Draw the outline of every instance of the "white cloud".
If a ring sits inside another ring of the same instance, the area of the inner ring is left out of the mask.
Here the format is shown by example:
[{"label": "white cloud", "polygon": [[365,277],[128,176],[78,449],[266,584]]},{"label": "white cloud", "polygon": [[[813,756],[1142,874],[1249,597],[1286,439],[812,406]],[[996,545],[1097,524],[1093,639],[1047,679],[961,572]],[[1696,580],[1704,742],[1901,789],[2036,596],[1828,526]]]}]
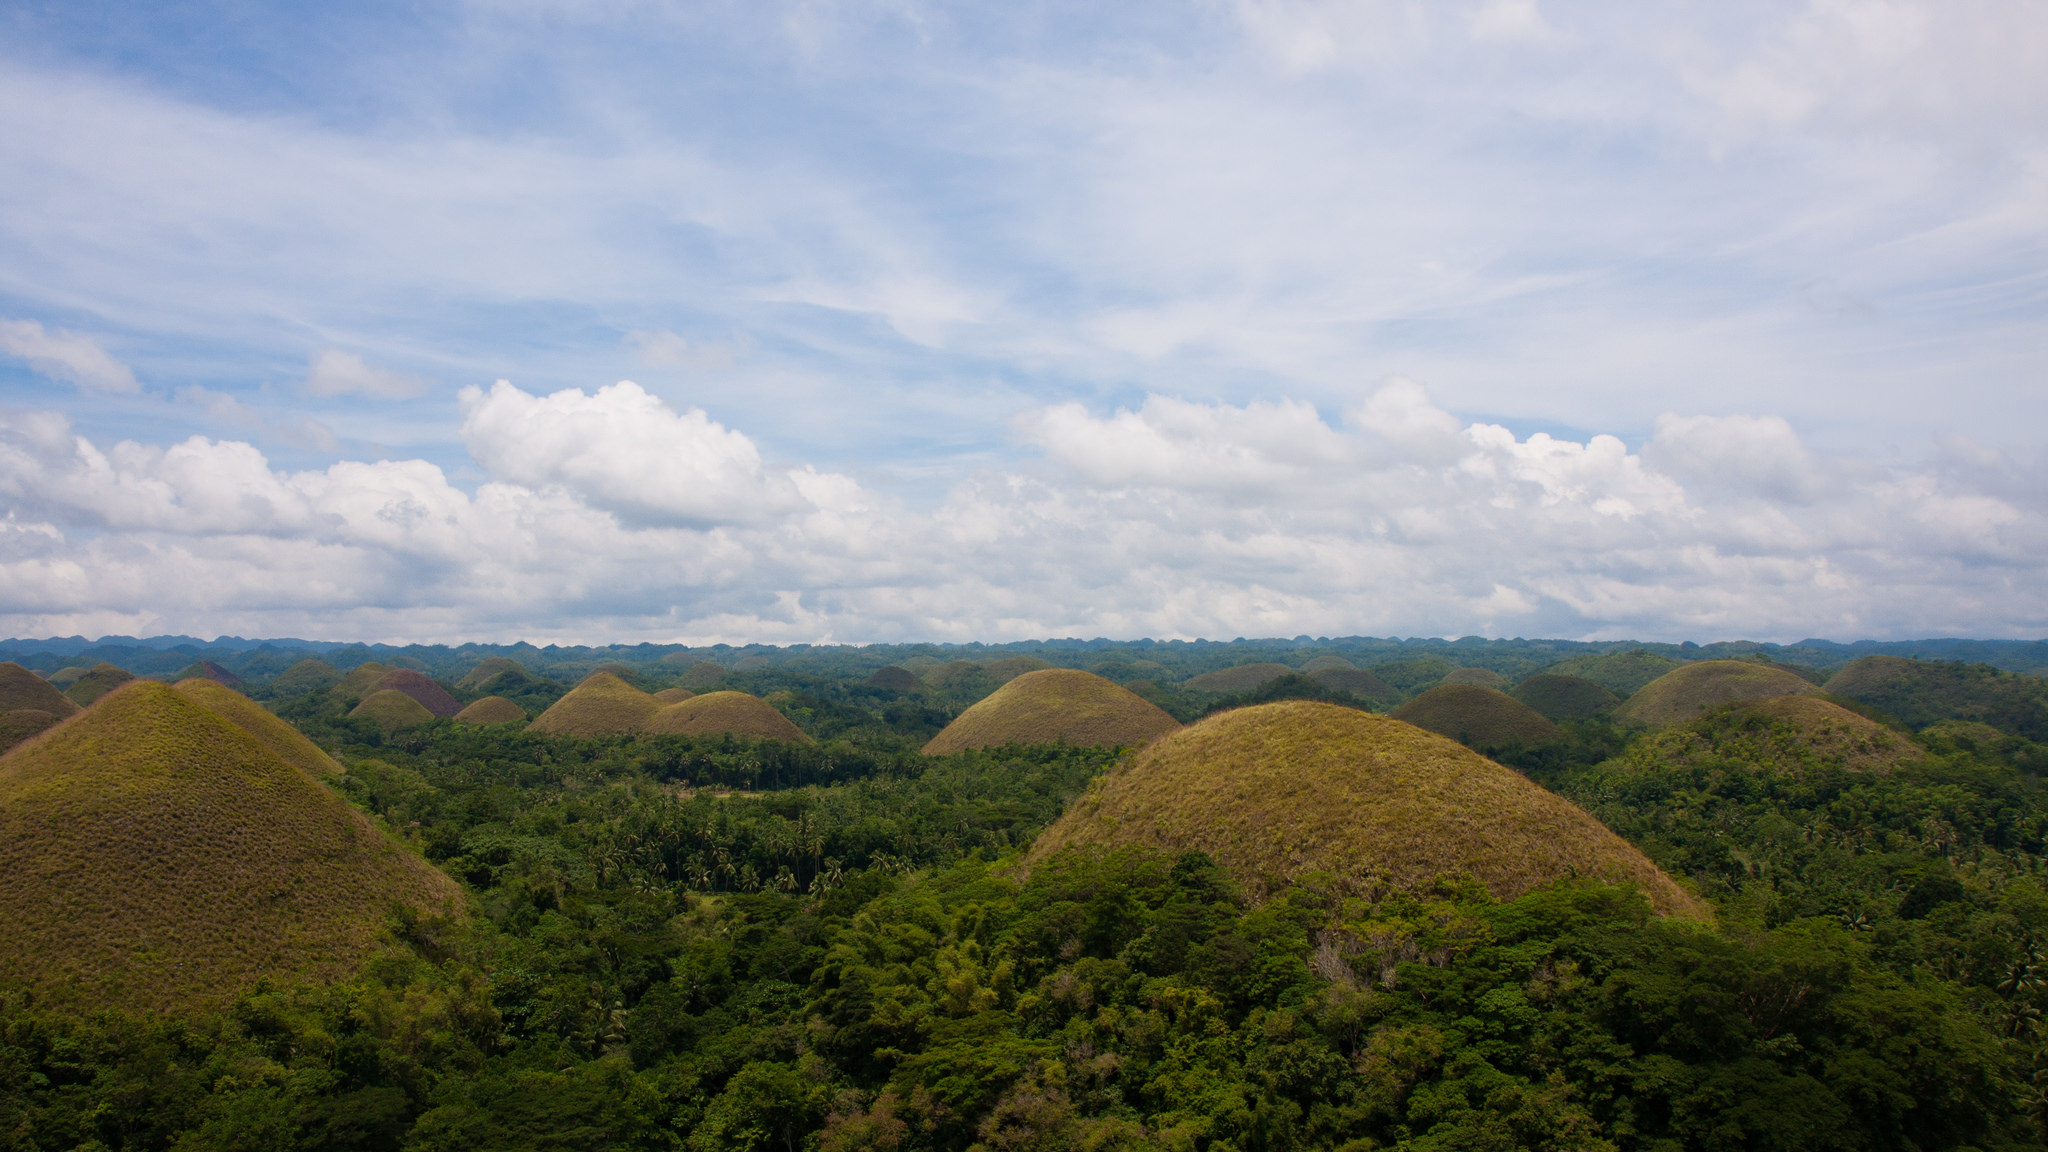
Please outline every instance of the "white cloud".
[{"label": "white cloud", "polygon": [[303,384],[304,390],[311,395],[325,397],[354,394],[385,399],[403,399],[419,395],[424,385],[418,377],[368,365],[360,355],[331,348],[315,352],[309,359],[308,373]]},{"label": "white cloud", "polygon": [[31,320],[0,320],[0,351],[27,361],[32,369],[42,375],[90,390],[121,393],[140,392],[140,386],[132,370],[109,354],[94,339],[60,329],[47,331],[39,322]]},{"label": "white cloud", "polygon": [[[93,443],[52,413],[6,413],[0,433],[0,631],[41,635],[87,621],[147,620],[155,630],[428,638],[857,640],[1091,635],[1497,634],[1710,639],[1932,634],[2035,635],[2048,630],[2048,594],[2033,577],[2048,561],[2048,505],[2039,473],[2003,455],[1956,443],[1911,466],[1801,454],[1790,431],[1769,417],[1671,418],[1643,454],[1609,435],[1578,441],[1454,421],[1405,380],[1374,390],[1334,424],[1303,403],[1235,405],[1159,396],[1117,413],[1057,405],[1019,423],[1045,457],[1034,469],[988,472],[961,482],[931,511],[910,511],[833,472],[770,469],[746,435],[628,385],[535,397],[508,385],[465,393],[467,440],[492,480],[466,493],[426,461],[353,462],[297,473],[276,470],[249,444],[193,438],[170,446]],[[1764,495],[1787,482],[1805,485],[1797,502]]]},{"label": "white cloud", "polygon": [[1555,41],[1559,36],[1543,17],[1535,0],[1488,0],[1468,18],[1474,39],[1542,44]]}]

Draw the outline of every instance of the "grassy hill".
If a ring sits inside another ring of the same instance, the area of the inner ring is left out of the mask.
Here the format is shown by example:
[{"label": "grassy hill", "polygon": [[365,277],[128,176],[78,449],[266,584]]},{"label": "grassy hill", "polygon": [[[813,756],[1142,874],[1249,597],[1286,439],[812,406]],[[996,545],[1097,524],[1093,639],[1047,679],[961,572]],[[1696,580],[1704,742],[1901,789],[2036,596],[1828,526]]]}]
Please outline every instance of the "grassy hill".
[{"label": "grassy hill", "polygon": [[1511,681],[1499,673],[1489,669],[1474,667],[1460,667],[1446,674],[1441,683],[1449,685],[1475,685],[1505,691],[1511,686]]},{"label": "grassy hill", "polygon": [[1297,670],[1304,675],[1312,675],[1319,672],[1335,670],[1355,670],[1357,666],[1347,658],[1329,654],[1314,657],[1302,663]]},{"label": "grassy hill", "polygon": [[1580,678],[1590,680],[1625,698],[1657,679],[1682,666],[1680,661],[1639,649],[1628,651],[1573,657],[1549,665],[1541,669],[1543,673]]},{"label": "grassy hill", "polygon": [[172,683],[196,677],[208,679],[233,688],[239,688],[243,682],[241,678],[223,666],[211,660],[201,660],[187,666],[171,677]]},{"label": "grassy hill", "polygon": [[1636,882],[1660,912],[1706,918],[1705,906],[1659,871],[1648,859],[1585,812],[1512,771],[1446,738],[1393,719],[1317,702],[1287,701],[1220,713],[1156,741],[1106,776],[1033,844],[1024,862],[1028,869],[1065,848],[1152,847],[1171,851],[1204,850],[1256,895],[1307,872],[1329,872],[1366,888],[1382,884],[1420,892],[1440,875],[1470,873],[1498,897],[1511,898],[1566,876],[1594,876]]},{"label": "grassy hill", "polygon": [[385,675],[394,670],[392,667],[373,661],[359,665],[348,672],[341,680],[337,690],[343,700],[360,700],[375,690],[375,686]]},{"label": "grassy hill", "polygon": [[1401,696],[1413,695],[1442,681],[1444,677],[1456,670],[1456,665],[1440,657],[1429,656],[1408,659],[1387,661],[1371,664],[1367,669],[1395,690]]},{"label": "grassy hill", "polygon": [[654,699],[664,705],[677,703],[691,698],[698,694],[685,688],[677,687],[670,687],[655,692],[651,694]]},{"label": "grassy hill", "polygon": [[437,717],[411,696],[396,689],[374,690],[359,702],[348,714],[350,718],[368,720],[376,724],[387,733],[403,729],[418,727],[432,722]]},{"label": "grassy hill", "polygon": [[517,722],[526,719],[526,712],[515,703],[501,696],[486,696],[461,709],[453,718],[460,723],[484,725],[491,725]]},{"label": "grassy hill", "polygon": [[1347,693],[1361,699],[1381,704],[1399,700],[1401,693],[1371,672],[1355,668],[1326,666],[1308,673],[1309,678],[1333,690]]},{"label": "grassy hill", "polygon": [[995,747],[1007,744],[1066,744],[1076,746],[1122,745],[1133,748],[1180,726],[1172,716],[1129,690],[1093,674],[1069,669],[1042,669],[1016,677],[968,709],[922,748],[927,755],[948,755],[971,748]]},{"label": "grassy hill", "polygon": [[310,776],[276,756],[261,740],[166,684],[141,680],[116,689],[89,711],[0,757],[0,980],[32,987],[49,1000],[94,1005],[174,1007],[219,1002],[260,978],[320,979],[345,975],[370,947],[394,902],[426,909],[459,899],[456,884],[386,836]]},{"label": "grassy hill", "polygon": [[295,728],[254,701],[231,688],[206,678],[191,678],[174,685],[177,692],[235,724],[264,744],[274,755],[317,778],[341,773],[342,766]]},{"label": "grassy hill", "polygon": [[62,718],[77,712],[79,708],[55,686],[18,664],[11,662],[0,662],[0,711],[27,710],[41,711]]},{"label": "grassy hill", "polygon": [[708,661],[700,661],[687,668],[677,679],[677,685],[699,693],[724,680],[727,673],[722,665]]},{"label": "grassy hill", "polygon": [[409,669],[396,669],[379,678],[372,691],[396,690],[410,696],[436,717],[445,718],[455,716],[462,708],[462,704],[450,693],[423,673]]},{"label": "grassy hill", "polygon": [[1447,683],[1431,688],[1393,711],[1391,717],[1479,749],[1495,749],[1515,745],[1531,747],[1562,739],[1563,733],[1556,725],[1520,701],[1496,689],[1473,684]]},{"label": "grassy hill", "polygon": [[52,713],[38,709],[12,709],[0,713],[0,754],[58,723],[60,718]]},{"label": "grassy hill", "polygon": [[2048,741],[2048,682],[2038,677],[2013,674],[1990,666],[1913,660],[1883,655],[1860,658],[1844,666],[1824,684],[1827,692],[1880,710],[1917,729],[1945,720],[1977,722],[2036,741]]},{"label": "grassy hill", "polygon": [[1525,679],[1511,691],[1512,696],[1551,721],[1586,720],[1607,713],[1622,702],[1622,698],[1596,682],[1576,676],[1540,672]]},{"label": "grassy hill", "polygon": [[118,666],[103,662],[93,667],[77,679],[64,691],[64,695],[75,704],[81,707],[87,707],[109,692],[123,684],[135,679],[133,675]]},{"label": "grassy hill", "polygon": [[457,681],[456,686],[464,692],[481,691],[492,679],[504,673],[515,672],[523,677],[527,674],[525,668],[516,661],[505,657],[491,657],[483,660]]},{"label": "grassy hill", "polygon": [[1819,696],[1799,694],[1757,700],[1738,706],[1741,710],[1797,728],[1800,737],[1819,759],[1856,771],[1884,771],[1926,759],[1926,751],[1904,734]]},{"label": "grassy hill", "polygon": [[729,734],[754,738],[776,739],[796,743],[811,743],[810,738],[790,720],[766,701],[746,693],[728,690],[709,693],[663,707],[645,722],[644,731],[656,734],[706,735]]},{"label": "grassy hill", "polygon": [[923,686],[922,681],[913,673],[907,669],[892,665],[875,671],[866,681],[867,684],[899,692],[912,692],[920,690]]},{"label": "grassy hill", "polygon": [[1732,660],[1713,660],[1684,664],[1639,689],[1614,712],[1618,719],[1657,727],[1686,722],[1727,704],[1785,695],[1820,693],[1820,689],[1795,673],[1766,664]]},{"label": "grassy hill", "polygon": [[986,662],[983,666],[989,675],[1000,685],[1027,673],[1050,668],[1050,664],[1040,658],[1028,656],[1012,656]]},{"label": "grassy hill", "polygon": [[326,662],[316,659],[305,659],[297,662],[260,687],[266,698],[289,698],[328,688],[342,682],[342,674]]},{"label": "grassy hill", "polygon": [[1294,669],[1286,665],[1275,663],[1252,663],[1200,674],[1185,681],[1185,687],[1197,691],[1215,693],[1238,693],[1250,691],[1276,678],[1294,673]]},{"label": "grassy hill", "polygon": [[649,719],[664,706],[651,695],[606,672],[595,672],[537,717],[527,731],[569,736],[594,736],[642,731]]}]

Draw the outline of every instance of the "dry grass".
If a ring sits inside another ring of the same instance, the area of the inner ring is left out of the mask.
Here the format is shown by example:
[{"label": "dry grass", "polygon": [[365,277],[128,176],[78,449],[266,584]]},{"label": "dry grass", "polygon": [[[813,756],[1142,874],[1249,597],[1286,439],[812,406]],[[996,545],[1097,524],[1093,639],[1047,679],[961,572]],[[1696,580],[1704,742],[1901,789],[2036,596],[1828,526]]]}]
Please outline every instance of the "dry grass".
[{"label": "dry grass", "polygon": [[688,689],[680,687],[671,687],[652,693],[653,698],[664,705],[676,703],[692,698],[697,694]]},{"label": "dry grass", "polygon": [[0,758],[0,979],[32,986],[50,999],[82,1005],[174,1009],[222,1002],[262,976],[316,980],[342,976],[370,949],[392,901],[428,910],[460,900],[457,886],[252,735],[165,684],[143,681],[123,686],[91,709]]},{"label": "dry grass", "polygon": [[181,670],[170,679],[174,682],[197,677],[207,679],[236,689],[243,683],[242,679],[217,663],[209,660],[201,660]]},{"label": "dry grass", "polygon": [[556,735],[586,737],[642,731],[649,719],[664,706],[651,695],[606,672],[594,672],[534,720],[527,730]]},{"label": "dry grass", "polygon": [[989,675],[995,679],[998,684],[1003,684],[1030,672],[1042,670],[1052,667],[1049,663],[1036,657],[1026,656],[1014,656],[989,661],[982,665]]},{"label": "dry grass", "polygon": [[506,657],[489,657],[480,662],[457,682],[457,687],[466,692],[480,689],[493,678],[507,672],[517,672],[525,676],[526,670],[518,662]]},{"label": "dry grass", "polygon": [[1742,706],[1743,710],[1792,724],[1817,756],[1853,771],[1885,772],[1902,765],[1926,760],[1926,751],[1903,734],[1815,695],[1793,694],[1752,701]]},{"label": "dry grass", "polygon": [[1090,673],[1068,669],[1044,669],[1020,675],[968,709],[922,748],[926,755],[947,755],[967,749],[998,746],[1010,743],[1137,747],[1180,725],[1160,708],[1125,688]]},{"label": "dry grass", "polygon": [[1441,683],[1452,685],[1474,685],[1504,691],[1510,687],[1511,682],[1505,677],[1489,669],[1474,667],[1461,667],[1451,671],[1443,677]]},{"label": "dry grass", "polygon": [[436,717],[445,718],[454,716],[463,709],[461,703],[451,694],[423,673],[408,669],[397,669],[388,673],[377,681],[373,691],[395,690],[410,696]]},{"label": "dry grass", "polygon": [[1287,701],[1222,712],[1156,741],[1105,777],[1034,843],[1024,862],[1027,868],[1067,847],[1145,846],[1171,851],[1204,850],[1258,895],[1307,872],[1332,873],[1364,887],[1382,885],[1421,891],[1441,875],[1470,874],[1504,900],[1574,874],[1636,883],[1660,913],[1707,919],[1708,908],[1658,870],[1645,856],[1581,809],[1453,741],[1392,719],[1317,702]]},{"label": "dry grass", "polygon": [[340,681],[339,692],[344,699],[360,699],[375,691],[375,685],[385,675],[394,670],[391,666],[372,661],[358,666],[345,675]]},{"label": "dry grass", "polygon": [[1241,665],[1195,676],[1185,681],[1185,687],[1199,691],[1217,693],[1233,693],[1250,691],[1274,679],[1294,672],[1294,668],[1278,663],[1257,663]]},{"label": "dry grass", "polygon": [[796,743],[811,743],[810,738],[785,716],[764,700],[739,691],[720,691],[698,696],[662,708],[645,723],[644,731],[657,734],[709,735],[723,734],[781,740]]},{"label": "dry grass", "polygon": [[13,709],[0,713],[0,754],[56,724],[60,718],[50,712],[38,709]]},{"label": "dry grass", "polygon": [[13,662],[0,662],[0,711],[35,710],[49,713],[61,719],[78,711],[78,706],[71,701],[58,689],[32,672]]},{"label": "dry grass", "polygon": [[1690,721],[1713,709],[1736,702],[1788,695],[1817,694],[1822,690],[1793,672],[1760,663],[1730,660],[1714,660],[1686,664],[1645,685],[1616,710],[1617,718],[1658,728]]},{"label": "dry grass", "polygon": [[897,666],[889,666],[878,670],[865,681],[870,685],[901,692],[913,692],[922,688],[923,684],[916,675],[907,669]]},{"label": "dry grass", "polygon": [[454,717],[457,722],[481,725],[491,725],[517,722],[526,719],[526,712],[512,701],[500,696],[486,696],[461,709]]},{"label": "dry grass", "polygon": [[296,663],[281,673],[267,685],[269,691],[279,697],[296,696],[326,688],[339,683],[342,677],[340,672],[322,660],[306,659]]},{"label": "dry grass", "polygon": [[348,713],[349,718],[370,720],[387,733],[407,728],[418,727],[432,722],[436,717],[423,705],[409,695],[396,689],[384,689],[371,692]]},{"label": "dry grass", "polygon": [[1347,693],[1365,700],[1386,702],[1400,699],[1400,693],[1371,672],[1354,668],[1325,667],[1310,673],[1310,678],[1331,689]]},{"label": "dry grass", "polygon": [[1564,735],[1556,725],[1526,705],[1501,691],[1480,685],[1446,683],[1432,688],[1391,712],[1393,718],[1478,748],[1499,748],[1513,744],[1536,746],[1560,739]]},{"label": "dry grass", "polygon": [[726,675],[726,669],[717,663],[708,661],[700,661],[684,671],[677,681],[678,685],[696,692],[702,692],[724,679]]},{"label": "dry grass", "polygon": [[133,675],[113,664],[102,662],[77,679],[65,690],[64,695],[79,707],[88,707],[96,701],[119,686],[135,679]]},{"label": "dry grass", "polygon": [[342,766],[289,723],[281,719],[253,700],[226,686],[206,678],[193,678],[178,682],[174,687],[180,694],[228,720],[256,738],[281,759],[317,778],[342,773]]},{"label": "dry grass", "polygon": [[1596,682],[1575,676],[1541,673],[1527,678],[1514,688],[1511,695],[1552,721],[1589,719],[1611,710],[1622,702],[1620,697]]}]

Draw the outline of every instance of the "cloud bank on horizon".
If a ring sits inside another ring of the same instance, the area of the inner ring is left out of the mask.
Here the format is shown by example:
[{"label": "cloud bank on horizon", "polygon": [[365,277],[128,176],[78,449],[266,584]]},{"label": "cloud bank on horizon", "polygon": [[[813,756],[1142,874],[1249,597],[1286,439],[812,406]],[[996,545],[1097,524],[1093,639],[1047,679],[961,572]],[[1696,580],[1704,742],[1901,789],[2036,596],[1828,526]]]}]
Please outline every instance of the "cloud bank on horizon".
[{"label": "cloud bank on horizon", "polygon": [[177,632],[382,639],[990,640],[1052,635],[1486,634],[1709,639],[2048,634],[2048,485],[2041,456],[2048,396],[2048,10],[2017,0],[1849,0],[1701,5],[1269,0],[1086,7],[840,0],[756,4],[370,3],[349,6],[17,8],[0,50],[0,632]]}]

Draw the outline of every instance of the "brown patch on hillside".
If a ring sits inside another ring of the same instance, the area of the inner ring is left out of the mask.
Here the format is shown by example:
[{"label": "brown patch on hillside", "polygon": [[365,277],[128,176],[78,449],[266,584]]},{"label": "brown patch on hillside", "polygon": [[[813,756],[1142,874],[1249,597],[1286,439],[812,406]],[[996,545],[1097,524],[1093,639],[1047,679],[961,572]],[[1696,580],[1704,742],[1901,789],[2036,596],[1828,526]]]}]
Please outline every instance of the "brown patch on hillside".
[{"label": "brown patch on hillside", "polygon": [[62,718],[76,713],[80,708],[54,686],[27,669],[13,662],[0,662],[0,711],[37,710]]},{"label": "brown patch on hillside", "polygon": [[588,737],[636,732],[642,730],[648,721],[663,705],[653,696],[607,672],[594,672],[534,720],[527,731],[567,736]]},{"label": "brown patch on hillside", "polygon": [[1818,694],[1821,689],[1795,673],[1763,663],[1731,660],[1712,660],[1686,664],[1645,685],[1615,711],[1616,718],[1657,728],[1687,722],[1728,704],[1787,695]]},{"label": "brown patch on hillside", "polygon": [[486,696],[466,706],[452,718],[460,723],[483,725],[493,725],[517,722],[526,719],[526,712],[512,701],[501,696]]},{"label": "brown patch on hillside", "polygon": [[646,722],[644,730],[652,734],[711,735],[722,734],[805,743],[813,742],[794,723],[764,700],[746,693],[729,690],[709,693],[663,707]]}]

